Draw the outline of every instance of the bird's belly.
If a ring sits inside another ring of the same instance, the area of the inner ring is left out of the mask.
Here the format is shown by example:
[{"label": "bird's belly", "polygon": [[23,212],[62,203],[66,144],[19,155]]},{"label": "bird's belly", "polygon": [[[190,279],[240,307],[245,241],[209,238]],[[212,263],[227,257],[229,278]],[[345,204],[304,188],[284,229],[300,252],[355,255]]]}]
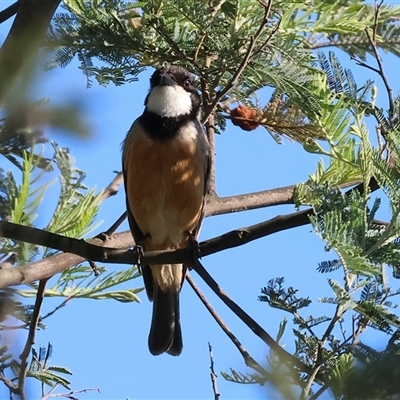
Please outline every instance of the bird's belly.
[{"label": "bird's belly", "polygon": [[148,236],[146,240],[146,250],[152,250],[182,247],[198,224],[202,208],[204,185],[204,160],[197,150],[196,143],[189,145],[176,140],[164,141],[153,141],[143,137],[138,137],[131,149],[129,170],[127,186],[128,198],[132,214],[143,234]]}]

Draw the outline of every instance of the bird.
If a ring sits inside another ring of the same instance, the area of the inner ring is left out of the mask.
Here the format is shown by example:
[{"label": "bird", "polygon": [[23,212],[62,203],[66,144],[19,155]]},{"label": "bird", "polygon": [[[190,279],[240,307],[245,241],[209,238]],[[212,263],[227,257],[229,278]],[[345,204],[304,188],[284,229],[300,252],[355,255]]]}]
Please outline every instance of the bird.
[{"label": "bird", "polygon": [[[122,161],[128,220],[135,243],[145,251],[176,249],[186,248],[195,245],[203,217],[210,163],[209,144],[204,129],[199,120],[201,101],[200,94],[196,88],[194,75],[181,66],[165,65],[156,69],[150,79],[150,89],[144,101],[145,108],[142,114],[135,120],[122,144]],[[150,353],[154,355],[165,353],[176,356],[181,354],[183,347],[179,310],[179,295],[185,277],[187,266],[180,264],[140,265],[148,298],[153,302],[152,318],[148,342]]]}]

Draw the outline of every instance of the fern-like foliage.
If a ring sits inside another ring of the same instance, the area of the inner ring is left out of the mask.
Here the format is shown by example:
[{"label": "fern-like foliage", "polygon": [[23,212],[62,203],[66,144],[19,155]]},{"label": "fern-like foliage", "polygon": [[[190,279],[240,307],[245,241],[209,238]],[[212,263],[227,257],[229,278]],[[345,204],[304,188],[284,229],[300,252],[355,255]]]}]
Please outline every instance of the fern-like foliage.
[{"label": "fern-like foliage", "polygon": [[62,366],[54,366],[50,365],[50,361],[53,351],[53,346],[49,342],[47,347],[41,346],[38,352],[32,347],[32,358],[27,372],[27,376],[34,378],[46,385],[53,387],[56,385],[60,385],[67,389],[71,389],[70,386],[71,384],[69,380],[60,374],[67,375],[72,375],[71,371],[67,368]]},{"label": "fern-like foliage", "polygon": [[[140,302],[137,294],[143,290],[143,287],[132,289],[134,288],[124,289],[114,287],[129,282],[141,276],[136,266],[131,267],[125,270],[112,272],[107,274],[104,268],[98,267],[99,276],[94,277],[91,267],[79,265],[64,271],[55,283],[45,291],[45,297],[62,297],[70,299],[85,298],[99,300],[111,299],[123,302]],[[18,290],[18,294],[24,297],[34,297],[37,290]]]},{"label": "fern-like foliage", "polygon": [[85,173],[74,166],[74,161],[70,154],[68,149],[59,148],[54,142],[53,147],[55,152],[54,157],[54,161],[60,172],[60,183],[61,187],[59,199],[54,213],[49,223],[46,228],[46,230],[73,237],[78,238],[85,236],[93,229],[93,222],[97,214],[101,193],[96,193],[95,190],[88,190],[83,183],[85,177]]},{"label": "fern-like foliage", "polygon": [[279,278],[269,280],[267,286],[261,289],[261,294],[258,298],[259,301],[266,302],[272,307],[280,309],[292,313],[296,312],[300,309],[308,306],[311,302],[309,298],[299,298],[296,296],[297,290],[290,286],[287,290],[283,286],[284,280],[283,276]]}]

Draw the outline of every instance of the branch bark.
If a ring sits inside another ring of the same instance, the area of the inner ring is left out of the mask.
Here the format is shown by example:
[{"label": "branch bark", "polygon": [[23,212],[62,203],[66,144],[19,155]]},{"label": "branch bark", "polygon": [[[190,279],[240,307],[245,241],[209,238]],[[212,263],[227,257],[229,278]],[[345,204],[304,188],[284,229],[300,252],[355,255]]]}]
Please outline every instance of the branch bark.
[{"label": "branch bark", "polygon": [[[13,268],[9,268],[4,270],[0,270],[0,288],[2,288],[13,285],[17,285],[31,282],[52,276],[80,263],[86,260],[86,258],[76,254],[68,253],[60,253],[32,263],[30,263]],[[102,234],[91,240],[87,244],[93,244],[97,246],[104,246],[107,244],[116,248],[129,248],[133,242],[131,234],[129,231],[114,235],[112,239],[105,237]]]},{"label": "branch bark", "polygon": [[289,186],[241,195],[222,197],[210,194],[206,199],[206,203],[205,216],[212,216],[235,212],[243,211],[278,205],[289,204],[293,204],[293,197],[295,185]]}]

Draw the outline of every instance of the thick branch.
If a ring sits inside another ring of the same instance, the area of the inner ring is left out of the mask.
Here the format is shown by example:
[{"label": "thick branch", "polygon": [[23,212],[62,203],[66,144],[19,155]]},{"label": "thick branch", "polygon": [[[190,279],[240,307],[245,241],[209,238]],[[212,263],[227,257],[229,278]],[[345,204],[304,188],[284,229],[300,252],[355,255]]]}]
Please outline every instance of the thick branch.
[{"label": "thick branch", "polygon": [[[86,258],[72,253],[61,253],[43,259],[36,262],[30,263],[13,268],[9,268],[4,270],[0,270],[0,289],[11,285],[15,285],[32,282],[44,278],[50,277],[82,262],[86,260]],[[110,239],[105,240],[102,234],[88,242],[98,246],[105,245],[109,245],[116,248],[128,248],[134,244],[130,232],[124,232],[115,235]]]},{"label": "thick branch", "polygon": [[211,195],[206,198],[206,205],[205,216],[212,216],[235,212],[255,209],[278,205],[289,204],[293,204],[293,196],[295,185],[289,186],[241,195],[221,197]]},{"label": "thick branch", "polygon": [[[117,263],[134,264],[138,263],[154,265],[159,264],[171,264],[181,262],[191,265],[194,261],[192,248],[183,249],[147,252],[138,260],[136,251],[124,249],[132,246],[133,242],[129,232],[125,232],[129,239],[122,245],[110,247],[115,243],[113,238],[104,243],[101,239],[101,235],[96,239],[86,242],[82,240],[66,237],[38,229],[15,224],[0,220],[0,236],[48,247],[68,253],[73,253],[80,256],[78,263],[86,259],[107,263]],[[308,217],[312,211],[307,210],[300,212],[276,217],[261,223],[232,231],[220,236],[203,242],[199,244],[199,256],[204,257],[223,250],[239,246],[276,232],[309,223]],[[27,264],[31,267],[27,271],[25,266],[0,271],[0,288],[9,285],[29,282],[45,277],[37,275],[33,280],[28,280],[26,274],[33,265],[37,265],[38,263]],[[52,271],[45,272],[47,277],[64,270],[59,268],[55,270],[53,265]],[[118,238],[124,234],[117,234]],[[10,283],[5,284],[6,280]]]}]

